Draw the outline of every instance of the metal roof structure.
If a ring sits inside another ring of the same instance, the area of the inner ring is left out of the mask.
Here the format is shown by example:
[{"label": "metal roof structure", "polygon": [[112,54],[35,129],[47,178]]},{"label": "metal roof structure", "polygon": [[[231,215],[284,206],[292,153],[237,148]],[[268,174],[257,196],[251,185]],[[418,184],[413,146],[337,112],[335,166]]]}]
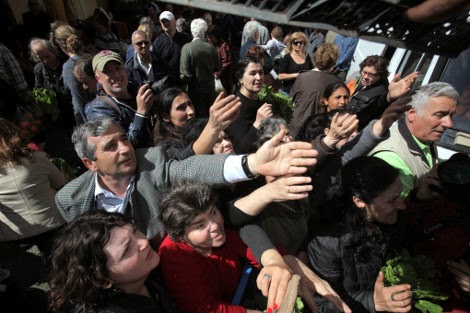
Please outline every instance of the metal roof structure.
[{"label": "metal roof structure", "polygon": [[470,20],[469,11],[462,12],[461,14],[439,23],[429,24],[413,23],[405,20],[403,14],[406,9],[424,1],[421,0],[291,0],[171,0],[164,1],[165,2],[234,15],[252,17],[258,20],[301,27],[332,30],[347,36],[357,37],[372,41],[379,42],[392,46],[436,54],[451,57],[470,47]]}]

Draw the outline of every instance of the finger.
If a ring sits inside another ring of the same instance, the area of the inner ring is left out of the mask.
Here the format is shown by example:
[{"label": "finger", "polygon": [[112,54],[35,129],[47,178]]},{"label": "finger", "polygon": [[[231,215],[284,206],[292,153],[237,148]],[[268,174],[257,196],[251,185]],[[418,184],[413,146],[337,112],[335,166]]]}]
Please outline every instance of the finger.
[{"label": "finger", "polygon": [[382,287],[384,287],[384,282],[383,284],[384,276],[384,275],[382,271],[380,271],[377,278],[375,284],[377,288],[377,286]]},{"label": "finger", "polygon": [[314,297],[311,295],[304,295],[302,298],[302,300],[307,306],[310,310],[312,312],[318,312],[318,309],[314,300]]},{"label": "finger", "polygon": [[[273,147],[279,146],[277,145],[281,142],[282,142],[283,137],[286,135],[287,131],[287,129],[282,129],[281,127],[280,131],[269,140],[267,142],[268,146]],[[288,144],[290,144],[289,142]]]},{"label": "finger", "polygon": [[[318,153],[315,149],[314,151],[312,144],[307,142],[299,141],[294,141],[292,142],[286,143],[283,145],[291,150],[292,150],[292,156],[297,157],[305,156],[309,156],[316,157]],[[281,140],[286,133],[288,129],[281,129],[282,133],[283,131],[282,137],[279,132],[276,136],[280,136]],[[308,151],[307,155],[303,155],[303,151]]]},{"label": "finger", "polygon": [[288,178],[286,184],[291,186],[296,185],[302,185],[311,183],[312,180],[311,177],[305,176],[292,176]]},{"label": "finger", "polygon": [[409,291],[407,291],[399,293],[393,293],[393,299],[391,300],[398,301],[403,301],[411,298],[412,297],[412,293],[410,289]]},{"label": "finger", "polygon": [[386,287],[390,293],[395,294],[401,293],[402,292],[409,291],[411,288],[412,287],[408,284],[400,284],[402,285],[398,285],[387,287]]},{"label": "finger", "polygon": [[470,275],[470,268],[466,265],[465,261],[464,263],[461,263],[453,261],[449,261],[446,263],[450,266],[449,269],[451,270],[455,269],[459,271],[468,275]]},{"label": "finger", "polygon": [[330,302],[341,312],[352,312],[348,305],[340,298],[336,296],[332,295],[328,295],[324,297],[327,298],[329,302]]},{"label": "finger", "polygon": [[392,80],[392,82],[398,82],[400,79],[400,74],[396,74]]},{"label": "finger", "polygon": [[[291,167],[289,169],[288,173],[291,174],[300,174],[304,173],[307,169],[307,167],[311,167],[315,165],[318,161],[314,158],[294,158],[291,163]],[[299,170],[294,169],[299,167]],[[300,169],[303,168],[305,169]]]},{"label": "finger", "polygon": [[[279,279],[279,281],[273,281],[271,286],[270,287],[268,298],[268,308],[273,308],[271,309],[277,310],[281,304],[284,298],[286,292],[289,279]],[[270,300],[271,299],[274,301],[270,302]]]}]

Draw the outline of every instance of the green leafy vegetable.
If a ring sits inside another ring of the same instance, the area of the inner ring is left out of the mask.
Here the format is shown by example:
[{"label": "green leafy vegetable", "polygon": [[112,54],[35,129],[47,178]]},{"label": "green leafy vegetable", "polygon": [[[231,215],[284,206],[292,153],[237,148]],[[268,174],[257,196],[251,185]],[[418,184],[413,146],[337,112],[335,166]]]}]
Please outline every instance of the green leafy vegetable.
[{"label": "green leafy vegetable", "polygon": [[35,87],[33,90],[33,100],[35,105],[30,108],[36,116],[40,118],[46,118],[51,119],[54,123],[58,119],[59,115],[59,110],[56,99],[56,94],[54,91],[44,88],[39,88]]},{"label": "green leafy vegetable", "polygon": [[264,85],[260,92],[258,94],[259,100],[267,103],[272,104],[272,109],[274,114],[279,116],[283,118],[288,122],[292,119],[292,117],[294,106],[292,98],[289,97],[279,92],[274,92],[272,86],[268,87]]},{"label": "green leafy vegetable", "polygon": [[[302,313],[304,308],[304,305],[302,300],[301,297],[297,297],[296,302],[295,304],[293,313]],[[434,313],[433,311],[432,313]]]},{"label": "green leafy vegetable", "polygon": [[415,303],[415,307],[424,313],[441,313],[443,310],[444,309],[440,306],[431,302],[424,300],[419,300]]},{"label": "green leafy vegetable", "polygon": [[412,287],[412,299],[415,307],[425,313],[441,313],[442,309],[440,306],[428,301],[421,299],[427,299],[439,301],[447,299],[447,296],[441,293],[439,287],[439,274],[435,267],[434,261],[430,258],[422,255],[412,256],[406,251],[402,251],[400,255],[386,262],[386,266],[382,267],[382,271],[384,274],[384,282],[385,286],[391,286],[401,284],[410,284]]}]

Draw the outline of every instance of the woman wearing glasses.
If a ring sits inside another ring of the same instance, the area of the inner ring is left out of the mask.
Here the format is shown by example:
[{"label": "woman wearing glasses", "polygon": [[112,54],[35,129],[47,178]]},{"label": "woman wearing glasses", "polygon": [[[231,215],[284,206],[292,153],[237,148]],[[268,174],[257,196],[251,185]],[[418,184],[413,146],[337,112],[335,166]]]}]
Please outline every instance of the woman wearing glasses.
[{"label": "woman wearing glasses", "polygon": [[404,95],[410,90],[413,83],[417,76],[417,72],[412,73],[401,80],[399,74],[395,75],[392,81],[389,83],[387,78],[389,74],[387,68],[389,64],[389,60],[383,56],[373,55],[367,57],[360,65],[360,77],[354,91],[349,103],[348,108],[353,114],[356,114],[359,120],[359,130],[363,129],[371,120],[379,118],[391,102]]},{"label": "woman wearing glasses", "polygon": [[301,32],[295,32],[290,37],[286,49],[288,53],[280,60],[278,71],[278,79],[282,81],[282,90],[288,94],[295,80],[301,71],[307,71],[313,69],[313,65],[310,57],[307,53],[307,38],[305,34]]}]

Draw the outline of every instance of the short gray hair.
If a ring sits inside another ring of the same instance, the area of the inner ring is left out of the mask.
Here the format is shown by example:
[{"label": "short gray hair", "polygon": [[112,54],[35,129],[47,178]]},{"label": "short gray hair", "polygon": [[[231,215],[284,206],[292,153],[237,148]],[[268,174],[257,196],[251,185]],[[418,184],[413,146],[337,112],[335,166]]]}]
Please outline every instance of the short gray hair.
[{"label": "short gray hair", "polygon": [[132,34],[131,39],[133,44],[135,43],[134,40],[134,36],[138,35],[142,35],[148,40],[150,40],[148,33],[144,32],[146,31],[141,30],[137,29],[139,30],[135,30]]},{"label": "short gray hair", "polygon": [[116,121],[109,117],[105,117],[101,116],[89,121],[76,127],[73,132],[72,137],[72,142],[74,145],[75,150],[78,155],[80,159],[85,158],[92,160],[96,160],[95,152],[96,150],[96,146],[91,144],[88,140],[89,137],[95,137],[100,136],[104,134],[114,125],[121,129],[122,128]]},{"label": "short gray hair", "polygon": [[30,58],[33,62],[37,63],[40,62],[38,56],[34,53],[32,48],[37,45],[41,44],[45,47],[53,54],[57,57],[59,57],[59,52],[57,48],[49,41],[45,39],[39,38],[33,38],[30,40],[29,47]]},{"label": "short gray hair", "polygon": [[459,94],[450,84],[443,82],[434,82],[427,85],[421,86],[421,88],[412,96],[412,100],[411,104],[412,108],[416,111],[419,116],[423,116],[425,108],[429,101],[429,98],[434,97],[447,97],[457,102],[458,102],[459,98]]},{"label": "short gray hair", "polygon": [[205,20],[204,19],[198,18],[199,19],[194,19],[191,23],[190,27],[192,35],[195,38],[205,38],[206,32],[208,28],[208,26]]},{"label": "short gray hair", "polygon": [[287,123],[283,118],[279,117],[268,117],[270,118],[266,118],[260,123],[259,128],[257,134],[258,134],[258,138],[255,144],[257,148],[261,147],[265,142],[269,140],[277,134],[279,133],[280,129],[280,125],[283,124],[287,129]]},{"label": "short gray hair", "polygon": [[259,23],[260,22],[254,21],[250,21],[246,23],[243,29],[243,35],[249,40],[256,41],[256,34],[259,33],[259,27],[258,29]]}]

